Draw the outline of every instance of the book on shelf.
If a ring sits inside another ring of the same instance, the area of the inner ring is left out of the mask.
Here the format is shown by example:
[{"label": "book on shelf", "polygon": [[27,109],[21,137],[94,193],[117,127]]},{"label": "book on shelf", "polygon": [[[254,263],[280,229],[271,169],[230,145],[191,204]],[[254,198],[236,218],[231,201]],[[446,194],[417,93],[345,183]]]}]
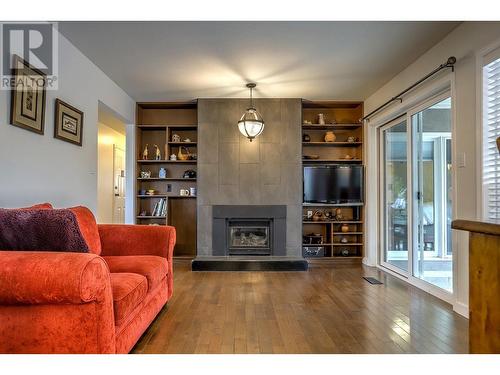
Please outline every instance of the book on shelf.
[{"label": "book on shelf", "polygon": [[152,211],[152,215],[150,216],[158,216],[156,217],[166,216],[166,212],[167,208],[166,198],[162,198],[157,202],[156,202]]}]

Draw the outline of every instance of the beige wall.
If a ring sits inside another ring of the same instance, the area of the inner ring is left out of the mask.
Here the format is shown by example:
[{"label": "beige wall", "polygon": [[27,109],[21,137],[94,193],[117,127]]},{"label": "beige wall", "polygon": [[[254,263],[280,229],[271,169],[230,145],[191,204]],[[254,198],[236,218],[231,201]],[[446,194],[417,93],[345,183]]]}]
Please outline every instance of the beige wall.
[{"label": "beige wall", "polygon": [[114,186],[113,161],[113,145],[125,150],[125,146],[126,136],[101,123],[98,123],[98,176],[97,199],[97,221],[100,223],[113,223],[113,208]]},{"label": "beige wall", "polygon": [[[45,134],[41,135],[10,125],[9,117],[11,92],[0,89],[0,207],[22,207],[41,202],[50,202],[56,207],[65,207],[84,205],[90,208],[95,214],[97,210],[97,127],[99,102],[105,103],[124,119],[129,119],[127,123],[132,124],[135,117],[135,101],[131,98],[63,36],[58,34],[58,89],[46,91]],[[83,138],[82,147],[54,138],[54,111],[56,97],[84,111]]]},{"label": "beige wall", "polygon": [[[449,75],[451,81],[454,100],[454,138],[455,192],[456,202],[454,218],[469,219],[477,219],[480,213],[477,201],[478,174],[477,165],[479,152],[477,138],[477,129],[480,124],[480,106],[477,101],[478,79],[477,57],[482,50],[500,42],[500,22],[465,22],[455,29],[440,42],[371,96],[365,102],[365,114],[369,112],[410,85],[447,60],[450,55],[457,58],[455,73],[444,73],[432,83],[427,84],[431,86]],[[406,100],[401,104],[392,106],[369,122],[366,130],[368,142],[366,149],[368,163],[367,167],[368,183],[375,188],[369,191],[366,247],[367,251],[365,263],[373,265],[376,261],[378,241],[376,232],[378,216],[376,181],[377,160],[376,145],[377,141],[375,128],[389,112],[396,113],[399,107],[403,110]],[[454,249],[456,272],[455,294],[453,304],[455,310],[465,315],[468,313],[468,234],[457,232],[455,236]],[[457,158],[465,157],[465,165],[457,168]],[[425,86],[412,96],[425,91]]]}]

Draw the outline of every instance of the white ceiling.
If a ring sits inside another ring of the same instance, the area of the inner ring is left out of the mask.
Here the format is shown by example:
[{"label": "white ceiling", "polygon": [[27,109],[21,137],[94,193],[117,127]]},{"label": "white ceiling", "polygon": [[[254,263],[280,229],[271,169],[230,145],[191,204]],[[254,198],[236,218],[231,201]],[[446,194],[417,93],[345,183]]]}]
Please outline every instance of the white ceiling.
[{"label": "white ceiling", "polygon": [[186,100],[204,97],[244,97],[248,95],[245,84],[248,80],[258,82],[256,97],[298,97],[314,99],[364,100],[457,26],[458,22],[60,22],[59,29],[64,35],[134,99],[140,101]]}]

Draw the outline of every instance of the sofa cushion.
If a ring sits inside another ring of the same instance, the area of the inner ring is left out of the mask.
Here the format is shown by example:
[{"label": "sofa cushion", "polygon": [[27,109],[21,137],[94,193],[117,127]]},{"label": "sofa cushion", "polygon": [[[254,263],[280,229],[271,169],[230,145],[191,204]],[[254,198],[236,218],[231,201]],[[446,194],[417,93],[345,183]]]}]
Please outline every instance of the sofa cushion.
[{"label": "sofa cushion", "polygon": [[69,210],[59,209],[0,209],[0,250],[38,251],[82,252],[88,252],[89,248],[80,230],[75,214]]},{"label": "sofa cushion", "polygon": [[110,276],[113,299],[113,304],[115,321],[115,325],[120,325],[133,311],[141,302],[145,297],[147,293],[148,285],[146,278],[141,275],[133,273],[111,273]]},{"label": "sofa cushion", "polygon": [[78,206],[69,208],[76,216],[80,230],[88,246],[90,252],[100,256],[102,249],[97,225],[96,220],[92,212],[87,208],[83,206]]},{"label": "sofa cushion", "polygon": [[168,263],[166,259],[158,256],[152,256],[143,255],[139,256],[105,256],[104,258],[111,272],[125,272],[136,273],[145,276],[148,282],[148,290],[152,290],[161,283],[161,282],[166,276],[168,272]]}]

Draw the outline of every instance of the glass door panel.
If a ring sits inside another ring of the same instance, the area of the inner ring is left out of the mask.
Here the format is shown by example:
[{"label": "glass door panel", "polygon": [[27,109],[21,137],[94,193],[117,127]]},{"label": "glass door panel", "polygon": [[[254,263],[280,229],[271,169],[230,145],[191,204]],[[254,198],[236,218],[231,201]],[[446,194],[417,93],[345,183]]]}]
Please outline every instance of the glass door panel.
[{"label": "glass door panel", "polygon": [[451,99],[447,98],[411,116],[413,135],[412,147],[414,160],[413,165],[413,261],[413,276],[451,292],[453,283],[452,274],[451,217],[452,212],[451,177]]},{"label": "glass door panel", "polygon": [[408,137],[406,120],[387,125],[382,131],[382,148],[383,178],[382,183],[383,199],[384,231],[384,247],[382,262],[391,268],[395,268],[406,273],[408,270],[408,225],[407,202],[407,176],[408,160],[407,155]]}]

